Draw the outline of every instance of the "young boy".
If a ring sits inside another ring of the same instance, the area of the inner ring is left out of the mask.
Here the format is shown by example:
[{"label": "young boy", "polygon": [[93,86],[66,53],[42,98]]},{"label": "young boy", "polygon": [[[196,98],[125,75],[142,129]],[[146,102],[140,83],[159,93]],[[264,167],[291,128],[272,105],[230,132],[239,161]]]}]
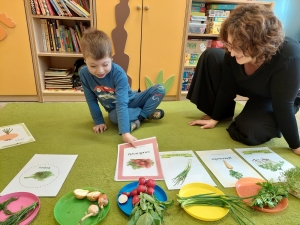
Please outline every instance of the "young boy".
[{"label": "young boy", "polygon": [[92,117],[94,121],[95,125],[93,129],[95,133],[103,133],[107,128],[101,111],[98,102],[98,100],[109,114],[109,118],[113,123],[118,124],[119,132],[122,136],[124,142],[129,143],[136,147],[134,141],[138,140],[129,133],[138,128],[144,119],[160,119],[164,117],[164,111],[156,108],[162,100],[165,94],[165,88],[161,85],[156,85],[144,91],[139,93],[132,91],[128,83],[127,75],[120,66],[112,62],[112,46],[111,41],[107,34],[99,30],[90,28],[85,31],[80,43],[81,49],[86,65],[81,68],[79,72],[85,97]]}]

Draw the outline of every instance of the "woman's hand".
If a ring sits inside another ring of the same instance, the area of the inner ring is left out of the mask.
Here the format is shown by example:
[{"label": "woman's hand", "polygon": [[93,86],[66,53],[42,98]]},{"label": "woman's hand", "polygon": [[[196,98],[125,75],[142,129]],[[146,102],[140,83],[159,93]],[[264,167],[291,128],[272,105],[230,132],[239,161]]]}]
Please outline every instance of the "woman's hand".
[{"label": "woman's hand", "polygon": [[293,150],[295,154],[300,155],[300,147],[296,148],[298,149],[291,149]]},{"label": "woman's hand", "polygon": [[207,129],[214,128],[216,126],[219,121],[211,119],[207,120],[197,120],[189,122],[189,125],[193,126],[196,125],[201,125],[202,130],[203,129]]},{"label": "woman's hand", "polygon": [[94,125],[93,129],[95,133],[103,133],[106,129],[107,131],[107,126],[104,124],[100,124],[95,126]]},{"label": "woman's hand", "polygon": [[127,143],[131,144],[134,148],[136,148],[135,141],[137,141],[137,138],[136,138],[129,133],[123,133],[122,136],[124,142]]}]

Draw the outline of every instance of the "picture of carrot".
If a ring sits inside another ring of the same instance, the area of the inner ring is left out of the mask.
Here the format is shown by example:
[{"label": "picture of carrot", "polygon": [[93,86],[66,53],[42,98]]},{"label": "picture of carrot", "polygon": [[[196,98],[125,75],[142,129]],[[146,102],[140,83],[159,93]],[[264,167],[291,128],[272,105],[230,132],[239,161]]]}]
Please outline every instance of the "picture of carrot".
[{"label": "picture of carrot", "polygon": [[6,129],[1,130],[6,134],[1,136],[0,137],[0,141],[7,141],[12,140],[12,139],[17,137],[19,135],[17,134],[11,134],[11,131],[14,129],[8,128]]},{"label": "picture of carrot", "polygon": [[224,160],[223,161],[225,165],[228,169],[233,169],[233,167]]}]

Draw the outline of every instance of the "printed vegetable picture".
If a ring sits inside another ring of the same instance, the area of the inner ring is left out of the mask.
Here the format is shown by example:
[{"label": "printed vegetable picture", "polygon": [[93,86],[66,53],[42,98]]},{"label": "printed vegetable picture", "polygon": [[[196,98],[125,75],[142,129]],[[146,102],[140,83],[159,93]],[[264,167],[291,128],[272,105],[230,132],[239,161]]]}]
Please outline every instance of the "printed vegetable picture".
[{"label": "printed vegetable picture", "polygon": [[191,168],[191,165],[192,161],[193,160],[189,159],[186,167],[183,171],[174,178],[173,177],[172,181],[174,184],[174,186],[179,184],[183,184]]},{"label": "printed vegetable picture", "polygon": [[19,134],[11,133],[13,129],[11,128],[7,128],[2,130],[5,134],[6,135],[1,135],[0,137],[0,141],[8,141],[12,140],[12,139],[17,137],[18,135]]},{"label": "printed vegetable picture", "polygon": [[35,179],[39,181],[43,181],[51,176],[55,176],[54,175],[51,171],[40,171],[38,172],[37,172],[30,176],[26,177],[24,177],[25,179],[30,178],[31,178]]},{"label": "printed vegetable picture", "polygon": [[0,127],[0,149],[11,147],[18,145],[27,143],[35,141],[35,140],[27,128],[24,123],[19,123],[21,124],[17,124]]},{"label": "printed vegetable picture", "polygon": [[239,172],[233,170],[233,167],[224,160],[223,161],[225,165],[229,170],[229,172],[230,176],[234,178],[239,179],[243,177],[243,174]]},{"label": "printed vegetable picture", "polygon": [[270,170],[274,172],[280,170],[282,170],[282,167],[284,163],[284,161],[282,161],[276,162],[271,160],[267,158],[263,158],[259,159],[253,159],[254,162],[260,167],[264,169]]},{"label": "printed vegetable picture", "polygon": [[133,170],[144,168],[148,169],[149,168],[153,166],[154,165],[154,161],[148,158],[149,159],[131,159],[127,162],[127,166],[131,166]]}]

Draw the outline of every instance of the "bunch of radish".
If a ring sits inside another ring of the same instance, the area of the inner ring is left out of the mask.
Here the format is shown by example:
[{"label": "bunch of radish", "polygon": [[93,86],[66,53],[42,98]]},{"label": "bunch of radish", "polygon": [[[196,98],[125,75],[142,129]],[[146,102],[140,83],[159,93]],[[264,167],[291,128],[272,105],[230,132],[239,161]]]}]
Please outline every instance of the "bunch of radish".
[{"label": "bunch of radish", "polygon": [[118,200],[120,204],[123,204],[127,202],[129,197],[132,197],[132,203],[133,205],[137,204],[140,200],[139,196],[137,196],[141,193],[146,193],[149,195],[154,195],[155,190],[154,189],[156,185],[156,181],[152,179],[147,179],[143,177],[140,177],[138,181],[138,186],[130,192],[124,192],[119,196]]}]

